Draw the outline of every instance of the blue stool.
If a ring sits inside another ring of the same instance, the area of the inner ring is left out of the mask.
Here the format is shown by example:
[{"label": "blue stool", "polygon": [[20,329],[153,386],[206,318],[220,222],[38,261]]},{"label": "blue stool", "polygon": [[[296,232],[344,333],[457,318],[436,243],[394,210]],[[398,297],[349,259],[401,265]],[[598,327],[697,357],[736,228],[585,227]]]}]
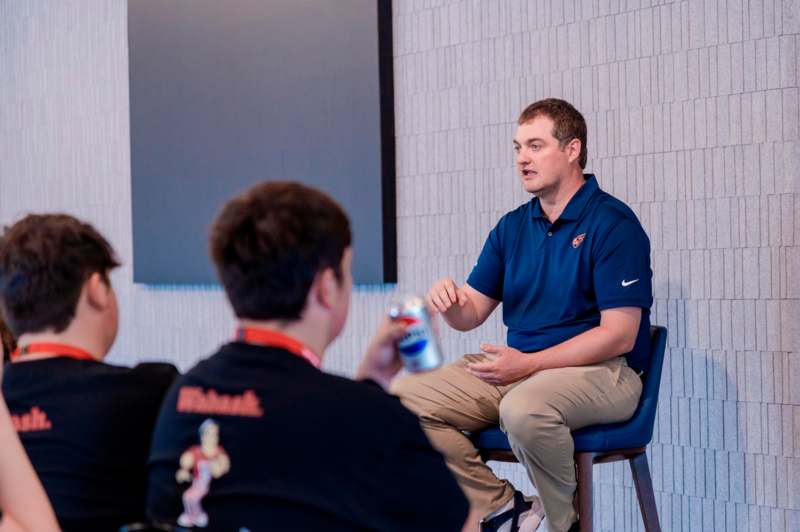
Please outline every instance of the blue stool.
[{"label": "blue stool", "polygon": [[[660,528],[648,462],[645,451],[652,438],[668,330],[660,326],[652,326],[651,331],[651,355],[648,367],[643,376],[643,389],[639,404],[633,416],[626,422],[585,427],[572,433],[575,447],[575,457],[578,486],[578,510],[581,532],[593,531],[593,497],[592,468],[594,464],[628,460],[630,465],[645,528],[647,532],[660,532]],[[483,461],[494,460],[508,462],[517,462],[505,434],[497,426],[474,434],[471,437]]]}]

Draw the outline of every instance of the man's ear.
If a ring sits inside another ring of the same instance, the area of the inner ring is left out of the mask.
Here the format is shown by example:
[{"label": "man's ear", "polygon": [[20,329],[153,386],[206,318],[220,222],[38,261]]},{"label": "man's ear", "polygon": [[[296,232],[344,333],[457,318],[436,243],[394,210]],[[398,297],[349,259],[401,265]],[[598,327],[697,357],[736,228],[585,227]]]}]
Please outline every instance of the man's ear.
[{"label": "man's ear", "polygon": [[329,309],[333,307],[337,293],[338,281],[334,273],[332,268],[326,268],[316,275],[310,291],[312,295],[315,299],[317,304],[324,308]]},{"label": "man's ear", "polygon": [[579,161],[580,156],[582,147],[582,143],[578,138],[574,138],[569,141],[565,147],[568,157],[569,162],[572,163]]},{"label": "man's ear", "polygon": [[94,271],[84,283],[84,290],[87,302],[91,307],[97,310],[104,310],[111,302],[111,287],[102,274]]}]

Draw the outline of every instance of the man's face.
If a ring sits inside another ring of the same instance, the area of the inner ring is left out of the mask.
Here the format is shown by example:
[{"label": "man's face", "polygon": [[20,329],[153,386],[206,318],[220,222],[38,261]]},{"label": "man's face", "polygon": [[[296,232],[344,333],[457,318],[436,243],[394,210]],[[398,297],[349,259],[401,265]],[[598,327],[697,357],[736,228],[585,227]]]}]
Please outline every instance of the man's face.
[{"label": "man's face", "polygon": [[561,148],[557,139],[553,136],[554,124],[550,118],[540,114],[532,120],[518,126],[513,143],[517,155],[516,159],[517,167],[524,189],[528,192],[539,196],[558,186],[562,178],[567,175],[571,163],[569,154],[570,150]]}]

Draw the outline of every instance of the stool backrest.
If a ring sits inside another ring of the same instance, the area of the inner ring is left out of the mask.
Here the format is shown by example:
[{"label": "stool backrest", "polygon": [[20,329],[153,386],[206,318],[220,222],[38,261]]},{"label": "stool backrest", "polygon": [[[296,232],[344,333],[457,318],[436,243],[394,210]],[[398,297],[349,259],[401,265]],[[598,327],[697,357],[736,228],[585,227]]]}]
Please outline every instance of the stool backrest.
[{"label": "stool backrest", "polygon": [[663,364],[665,355],[667,335],[667,328],[660,326],[652,326],[650,330],[651,338],[649,363],[644,376],[643,389],[639,404],[636,411],[628,423],[639,425],[638,429],[642,431],[643,445],[649,443],[652,438],[661,380]]}]

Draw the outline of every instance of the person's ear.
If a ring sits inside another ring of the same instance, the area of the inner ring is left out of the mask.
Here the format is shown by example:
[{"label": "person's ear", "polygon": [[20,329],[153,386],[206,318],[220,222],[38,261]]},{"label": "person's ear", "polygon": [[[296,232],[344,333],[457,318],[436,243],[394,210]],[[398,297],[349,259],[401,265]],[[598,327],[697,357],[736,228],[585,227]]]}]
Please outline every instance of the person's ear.
[{"label": "person's ear", "polygon": [[582,143],[578,138],[574,138],[568,142],[565,148],[568,156],[569,163],[574,163],[578,161],[580,157],[582,147]]},{"label": "person's ear", "polygon": [[312,292],[318,304],[322,307],[328,309],[332,308],[336,302],[337,290],[339,283],[334,273],[332,268],[326,268],[318,273],[312,285]]},{"label": "person's ear", "polygon": [[102,311],[110,305],[112,300],[111,287],[102,274],[98,272],[93,272],[85,282],[84,287],[88,304],[94,309]]}]

